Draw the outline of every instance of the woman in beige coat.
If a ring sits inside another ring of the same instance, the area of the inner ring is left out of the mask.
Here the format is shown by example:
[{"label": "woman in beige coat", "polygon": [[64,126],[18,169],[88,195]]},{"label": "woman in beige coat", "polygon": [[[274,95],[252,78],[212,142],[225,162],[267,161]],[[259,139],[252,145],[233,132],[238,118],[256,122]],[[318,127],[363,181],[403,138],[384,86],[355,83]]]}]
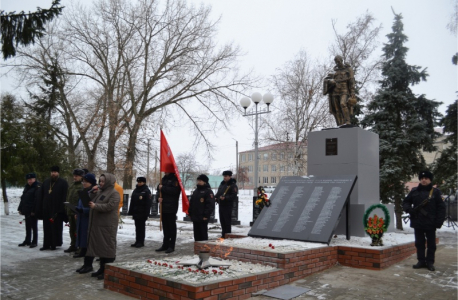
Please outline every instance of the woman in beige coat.
[{"label": "woman in beige coat", "polygon": [[93,260],[96,257],[100,257],[100,269],[91,275],[100,279],[104,279],[104,274],[105,264],[113,262],[116,256],[116,241],[118,225],[118,207],[120,199],[119,193],[115,190],[114,186],[116,179],[113,174],[105,173],[100,176],[99,181],[100,188],[96,193],[91,195],[92,201],[89,202],[90,211],[89,220],[88,239],[87,252],[86,256]]}]

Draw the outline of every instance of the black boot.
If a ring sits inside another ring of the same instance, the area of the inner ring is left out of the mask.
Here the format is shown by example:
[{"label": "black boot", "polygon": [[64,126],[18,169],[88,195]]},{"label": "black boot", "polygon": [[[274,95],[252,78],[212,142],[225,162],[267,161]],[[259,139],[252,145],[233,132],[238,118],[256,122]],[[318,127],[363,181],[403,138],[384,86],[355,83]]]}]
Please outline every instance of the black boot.
[{"label": "black boot", "polygon": [[430,271],[435,271],[435,268],[433,263],[429,262],[427,264],[427,269]]},{"label": "black boot", "polygon": [[427,264],[426,263],[422,261],[418,261],[417,264],[413,265],[413,267],[414,269],[427,268]]},{"label": "black boot", "polygon": [[169,248],[162,246],[154,251],[158,252],[165,251]]},{"label": "black boot", "polygon": [[169,248],[164,252],[166,253],[170,253],[174,252],[174,249],[173,248]]},{"label": "black boot", "polygon": [[83,266],[83,268],[79,270],[79,273],[82,274],[88,273],[92,271],[93,271],[93,267],[91,266]]},{"label": "black boot", "polygon": [[63,251],[66,253],[75,252],[77,249],[77,247],[73,246],[71,246],[67,249]]},{"label": "black boot", "polygon": [[136,243],[129,245],[132,247],[136,247],[137,246],[137,242],[134,242]]},{"label": "black boot", "polygon": [[31,244],[24,241],[23,243],[17,245],[20,247],[27,246],[28,246]]},{"label": "black boot", "polygon": [[85,257],[87,250],[87,248],[81,248],[78,254],[74,255],[73,258],[78,258]]},{"label": "black boot", "polygon": [[138,248],[144,247],[144,244],[143,243],[139,243],[138,245],[137,243],[135,247]]}]

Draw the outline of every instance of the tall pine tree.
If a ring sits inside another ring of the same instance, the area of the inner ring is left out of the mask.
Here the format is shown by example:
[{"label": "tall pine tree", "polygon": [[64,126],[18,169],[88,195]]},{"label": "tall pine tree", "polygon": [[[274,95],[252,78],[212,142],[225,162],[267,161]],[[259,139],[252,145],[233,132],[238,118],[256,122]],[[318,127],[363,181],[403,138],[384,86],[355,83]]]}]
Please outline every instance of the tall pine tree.
[{"label": "tall pine tree", "polygon": [[450,143],[450,146],[443,150],[440,157],[431,165],[435,176],[435,180],[438,186],[442,191],[443,193],[450,194],[452,189],[456,191],[458,179],[457,171],[458,157],[458,145],[457,147],[458,140],[457,115],[458,99],[453,104],[449,105],[446,112],[446,116],[441,121],[441,125],[444,126],[443,131],[447,135],[443,142]]},{"label": "tall pine tree", "polygon": [[408,48],[404,46],[408,39],[403,33],[402,15],[394,13],[395,17],[391,33],[387,35],[388,41],[383,48],[382,79],[378,90],[373,100],[368,103],[368,112],[362,122],[363,126],[378,134],[380,139],[380,195],[383,203],[394,203],[395,207],[397,229],[402,229],[402,209],[401,204],[406,192],[405,183],[426,167],[421,151],[432,151],[436,149],[433,143],[436,136],[434,129],[439,114],[437,108],[441,103],[427,99],[424,95],[416,96],[409,87],[427,79],[426,69],[421,69],[421,67],[407,64],[406,59]]}]

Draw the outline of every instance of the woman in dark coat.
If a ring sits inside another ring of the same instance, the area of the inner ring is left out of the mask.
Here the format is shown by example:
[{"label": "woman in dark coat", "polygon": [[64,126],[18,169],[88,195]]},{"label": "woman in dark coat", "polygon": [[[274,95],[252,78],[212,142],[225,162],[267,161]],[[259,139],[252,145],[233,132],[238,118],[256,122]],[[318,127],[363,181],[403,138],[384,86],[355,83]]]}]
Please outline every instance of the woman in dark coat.
[{"label": "woman in dark coat", "polygon": [[17,246],[30,246],[31,249],[37,246],[38,233],[37,224],[37,218],[35,214],[35,209],[37,205],[37,200],[39,196],[39,192],[40,184],[36,179],[36,173],[30,173],[26,175],[27,183],[25,186],[18,209],[20,215],[24,215],[25,220],[26,236],[24,242]]},{"label": "woman in dark coat", "polygon": [[138,248],[145,246],[144,245],[146,226],[146,221],[149,215],[152,202],[151,192],[146,184],[146,177],[138,177],[136,187],[131,196],[131,201],[128,213],[129,216],[130,214],[133,218],[135,223],[136,235],[136,239],[135,243],[130,246]]},{"label": "woman in dark coat", "polygon": [[80,252],[76,255],[73,256],[74,258],[83,257],[86,255],[87,247],[87,237],[89,218],[90,209],[88,205],[90,200],[89,193],[96,184],[96,179],[94,174],[89,173],[84,175],[82,183],[83,185],[83,190],[78,191],[79,197],[78,205],[75,207],[78,212],[76,216],[77,226],[76,247],[80,248]]},{"label": "woman in dark coat", "polygon": [[99,181],[100,189],[96,185],[90,195],[92,200],[89,202],[90,212],[89,219],[87,251],[85,261],[90,262],[91,267],[85,267],[78,273],[86,273],[92,271],[92,262],[95,257],[100,257],[100,268],[90,276],[100,279],[104,279],[105,264],[113,262],[116,256],[118,221],[118,207],[120,199],[120,194],[113,188],[116,180],[114,174],[105,173],[100,176]]},{"label": "woman in dark coat", "polygon": [[213,192],[210,187],[208,183],[209,180],[207,176],[202,174],[197,177],[197,188],[193,193],[191,197],[190,204],[188,211],[190,217],[193,222],[194,240],[197,241],[203,241],[208,240],[208,224],[210,216],[215,208],[215,200]]}]

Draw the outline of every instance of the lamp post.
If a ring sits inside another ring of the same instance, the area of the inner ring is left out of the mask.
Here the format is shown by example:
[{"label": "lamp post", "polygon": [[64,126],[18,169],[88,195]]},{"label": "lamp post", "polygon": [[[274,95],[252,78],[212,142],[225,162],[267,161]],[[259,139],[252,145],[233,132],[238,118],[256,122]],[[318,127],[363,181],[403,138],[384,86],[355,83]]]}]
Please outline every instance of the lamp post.
[{"label": "lamp post", "polygon": [[[257,192],[257,184],[259,183],[258,172],[259,165],[258,158],[258,116],[262,114],[270,113],[271,111],[269,109],[270,105],[273,101],[273,97],[271,93],[267,93],[262,96],[259,92],[256,92],[251,95],[251,99],[247,97],[243,97],[240,101],[241,106],[243,107],[245,111],[244,116],[255,116],[255,152],[254,189],[253,200],[255,203],[257,196],[256,198]],[[267,110],[264,111],[260,110],[258,112],[258,105],[262,99],[267,106]],[[252,101],[255,105],[255,112],[247,114],[246,110],[251,104]],[[257,216],[258,215],[253,214],[253,224]]]}]

